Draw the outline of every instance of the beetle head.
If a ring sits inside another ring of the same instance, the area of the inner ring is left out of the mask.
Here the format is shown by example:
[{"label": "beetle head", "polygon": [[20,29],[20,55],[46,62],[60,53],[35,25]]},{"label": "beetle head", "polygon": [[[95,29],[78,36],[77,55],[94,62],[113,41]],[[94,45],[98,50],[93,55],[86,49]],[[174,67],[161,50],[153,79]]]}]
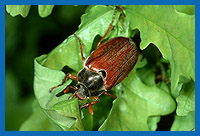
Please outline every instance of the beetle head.
[{"label": "beetle head", "polygon": [[77,84],[76,86],[78,90],[76,92],[76,96],[81,100],[86,99],[86,98],[89,94],[89,92],[87,88],[82,84],[78,83],[80,84]]}]

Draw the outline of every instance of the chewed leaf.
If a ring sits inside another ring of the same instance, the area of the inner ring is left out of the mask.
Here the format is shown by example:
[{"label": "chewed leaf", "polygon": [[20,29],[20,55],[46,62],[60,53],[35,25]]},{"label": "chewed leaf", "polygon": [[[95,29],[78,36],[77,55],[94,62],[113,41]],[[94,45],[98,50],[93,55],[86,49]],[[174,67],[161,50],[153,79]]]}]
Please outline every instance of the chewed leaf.
[{"label": "chewed leaf", "polygon": [[[114,11],[112,7],[102,6],[96,6],[92,8],[90,12],[83,15],[81,19],[82,20],[78,31],[75,32],[81,41],[83,45],[83,52],[86,59],[89,56],[93,41],[96,35],[100,34],[102,36],[105,34],[112,19],[112,14],[113,16]],[[71,35],[58,46],[51,52],[48,55],[44,63],[44,66],[54,69],[60,70],[65,66],[67,66],[77,72],[83,67],[83,65],[81,59],[80,46],[78,41],[75,37],[74,35]],[[119,12],[117,15],[119,16]]]},{"label": "chewed leaf", "polygon": [[141,81],[135,73],[134,69],[129,75],[122,83],[121,87],[117,90],[118,92],[118,98],[114,101],[112,109],[109,116],[99,130],[104,131],[114,131],[118,130],[123,131],[147,131],[152,129],[156,129],[157,120],[153,121],[152,120],[150,124],[147,124],[148,120],[149,117],[154,116],[159,116],[168,114],[174,111],[176,106],[174,101],[170,95],[163,90],[160,89],[155,86],[148,86],[142,83]]},{"label": "chewed leaf", "polygon": [[41,65],[41,61],[47,57],[44,55],[35,59],[35,70],[34,87],[35,95],[39,102],[40,106],[44,109],[48,110],[52,110],[54,105],[59,102],[67,99],[66,95],[63,95],[59,97],[56,97],[56,93],[57,94],[63,90],[67,85],[71,83],[71,80],[68,80],[65,84],[60,87],[56,88],[50,94],[49,90],[53,87],[61,83],[62,83],[62,79],[64,78],[65,74],[61,71],[60,71],[49,69]]},{"label": "chewed leaf", "polygon": [[43,111],[47,116],[50,120],[52,120],[54,124],[58,126],[61,130],[83,130],[83,128],[82,124],[80,120],[80,114],[77,114],[80,112],[77,99],[67,100],[70,95],[69,93],[58,97],[55,95],[63,91],[65,87],[71,83],[71,80],[65,81],[67,82],[60,87],[56,88],[50,93],[49,90],[53,87],[61,83],[65,75],[62,71],[53,70],[45,67],[41,65],[46,58],[46,54],[42,56],[35,59],[35,70],[34,87],[35,95]]},{"label": "chewed leaf", "polygon": [[150,43],[152,43],[157,46],[160,51],[165,59],[169,60],[172,68],[171,81],[172,93],[174,92],[178,84],[179,76],[182,75],[189,79],[192,78],[195,82],[195,16],[193,16],[177,12],[173,6],[141,6],[135,5],[137,6],[125,6],[125,11],[127,18],[131,23],[131,29],[139,29],[141,36],[141,46],[140,44],[141,49],[145,49]]},{"label": "chewed leaf", "polygon": [[[194,89],[195,77],[195,62],[194,58],[195,54],[194,39],[194,15],[185,14],[185,12],[179,12],[172,6],[130,6],[125,6],[123,11],[126,16],[120,15],[120,10],[117,11],[114,21],[114,26],[116,25],[107,36],[105,40],[112,37],[121,36],[129,36],[139,32],[141,40],[140,47],[143,51],[152,42],[159,50],[163,57],[168,60],[171,74],[171,88],[167,85],[165,81],[160,81],[160,85],[155,83],[157,69],[152,65],[152,70],[148,67],[144,68],[145,65],[151,63],[147,58],[143,58],[143,54],[139,55],[138,61],[131,73],[122,82],[111,90],[117,94],[117,98],[113,102],[113,106],[111,110],[104,103],[102,108],[96,108],[96,110],[103,110],[106,114],[107,119],[101,115],[101,112],[95,112],[94,115],[100,114],[98,117],[100,123],[93,123],[97,119],[83,113],[88,111],[88,109],[80,111],[79,106],[79,102],[77,98],[68,99],[71,93],[64,94],[58,97],[57,94],[63,91],[68,85],[76,84],[71,79],[67,79],[63,85],[56,88],[50,94],[49,89],[62,83],[65,73],[61,71],[65,66],[70,68],[75,76],[84,66],[81,58],[80,45],[77,39],[73,34],[66,39],[47,55],[43,55],[35,59],[34,92],[42,110],[55,125],[62,130],[91,130],[94,125],[99,125],[104,122],[99,129],[102,131],[110,130],[125,131],[133,131],[156,130],[157,124],[160,120],[160,116],[164,116],[173,112],[176,108],[176,104],[172,96],[176,96],[178,105],[177,115],[186,115],[194,110],[195,93]],[[113,17],[114,7],[98,5],[93,7],[85,14],[81,18],[81,23],[78,30],[75,33],[79,38],[83,46],[83,54],[86,59],[90,55],[94,40],[97,35],[104,36]],[[81,118],[87,119],[88,116],[88,120],[82,122]],[[190,80],[192,80],[192,83],[184,84]],[[182,85],[177,89],[178,82]],[[136,69],[140,70],[137,76]],[[184,80],[180,80],[180,77],[184,77]],[[100,100],[94,107],[101,102]],[[107,118],[108,111],[110,112]]]}]

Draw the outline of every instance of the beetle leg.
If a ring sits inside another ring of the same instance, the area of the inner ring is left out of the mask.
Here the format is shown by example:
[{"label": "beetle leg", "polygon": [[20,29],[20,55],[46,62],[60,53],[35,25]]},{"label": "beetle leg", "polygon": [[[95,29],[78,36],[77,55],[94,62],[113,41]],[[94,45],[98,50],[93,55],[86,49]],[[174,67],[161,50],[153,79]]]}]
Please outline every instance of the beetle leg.
[{"label": "beetle leg", "polygon": [[69,85],[68,85],[64,91],[62,91],[66,94],[69,90],[71,88],[77,91],[77,88],[73,87]]},{"label": "beetle leg", "polygon": [[[99,100],[99,98],[97,97],[93,97],[95,96],[91,97],[96,101],[92,102],[91,101],[91,105],[92,105],[96,104]],[[80,109],[87,108],[89,105],[89,103],[86,103],[86,104],[80,107]],[[89,100],[88,98],[87,100]]]},{"label": "beetle leg", "polygon": [[107,91],[104,91],[104,94],[111,97],[116,98],[118,97],[114,95],[112,95],[107,93]]},{"label": "beetle leg", "polygon": [[79,101],[80,100],[81,100],[85,99],[79,95],[78,91],[79,90],[75,88],[76,91],[73,95],[69,96],[69,98],[68,99],[73,96],[73,97],[77,97]]},{"label": "beetle leg", "polygon": [[89,101],[89,97],[87,100],[89,104],[89,111],[91,115],[93,115],[93,111],[91,102]]},{"label": "beetle leg", "polygon": [[82,45],[81,41],[75,33],[74,32],[75,37],[78,39],[80,46],[81,54],[82,58],[82,62],[86,61],[85,60],[84,55],[83,57],[83,52]]},{"label": "beetle leg", "polygon": [[115,17],[117,11],[119,7],[117,6],[116,6],[112,20],[112,21],[109,26],[108,29],[105,34],[102,38],[98,43],[97,48],[102,44],[101,42],[103,41],[112,27]]},{"label": "beetle leg", "polygon": [[78,78],[70,73],[69,73],[67,74],[66,74],[61,84],[58,85],[53,87],[48,91],[51,92],[52,92],[52,90],[64,84],[67,78],[68,77],[73,80],[76,80],[77,82]]},{"label": "beetle leg", "polygon": [[80,109],[87,108],[89,105],[89,110],[91,115],[93,115],[93,112],[92,105],[96,104],[99,100],[100,99],[96,96],[91,97],[95,100],[94,102],[90,102],[88,97],[87,100],[89,102],[84,105],[80,107]]},{"label": "beetle leg", "polygon": [[92,96],[92,97],[95,101],[91,103],[92,105],[96,104],[99,100],[100,99],[96,96]]}]

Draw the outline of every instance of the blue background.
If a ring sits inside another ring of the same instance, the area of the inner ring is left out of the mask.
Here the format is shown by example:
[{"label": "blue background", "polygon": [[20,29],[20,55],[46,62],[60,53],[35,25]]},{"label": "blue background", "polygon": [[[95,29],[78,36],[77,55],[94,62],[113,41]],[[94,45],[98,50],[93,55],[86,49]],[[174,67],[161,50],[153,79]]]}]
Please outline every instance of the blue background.
[{"label": "blue background", "polygon": [[200,63],[198,58],[199,56],[200,48],[197,46],[200,44],[199,39],[200,28],[199,24],[200,10],[200,4],[199,0],[150,0],[152,1],[144,0],[140,0],[136,1],[130,0],[79,0],[50,0],[52,1],[46,0],[14,0],[8,0],[6,1],[1,1],[0,10],[1,19],[0,32],[1,45],[0,46],[0,61],[1,63],[0,68],[1,72],[0,93],[0,102],[1,106],[0,119],[0,135],[9,136],[9,135],[16,136],[20,135],[24,136],[31,135],[46,135],[50,136],[69,135],[105,135],[141,135],[151,135],[155,136],[174,135],[182,135],[180,136],[187,135],[187,136],[194,135],[199,135],[199,115],[200,115],[198,106],[196,106],[196,118],[195,131],[187,132],[167,132],[163,131],[151,132],[138,132],[140,131],[134,132],[136,131],[130,132],[92,132],[88,131],[80,132],[43,132],[41,131],[35,132],[5,131],[5,5],[196,5],[195,9],[196,11],[195,17],[196,17],[195,21],[196,35],[195,41],[196,49],[195,58],[196,72],[195,70],[196,78],[196,82],[195,86],[196,94],[196,105],[199,105],[199,101],[197,98],[200,96],[199,91],[200,86],[199,85],[199,69]]}]

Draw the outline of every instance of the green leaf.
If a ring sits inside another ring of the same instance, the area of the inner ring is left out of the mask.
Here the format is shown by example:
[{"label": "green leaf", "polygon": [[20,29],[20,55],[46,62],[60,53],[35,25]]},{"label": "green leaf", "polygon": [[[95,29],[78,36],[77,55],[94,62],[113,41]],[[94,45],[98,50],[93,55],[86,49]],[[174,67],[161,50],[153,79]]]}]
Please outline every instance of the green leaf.
[{"label": "green leaf", "polygon": [[[117,94],[117,99],[113,102],[113,106],[106,120],[105,119],[105,114],[100,116],[101,112],[95,112],[93,117],[86,113],[88,109],[80,111],[78,107],[79,103],[77,99],[74,98],[69,100],[67,99],[72,93],[65,94],[58,97],[57,95],[65,89],[72,81],[68,78],[65,84],[59,87],[54,89],[52,93],[49,93],[49,89],[61,83],[65,75],[61,70],[66,66],[72,69],[74,75],[83,68],[80,50],[80,45],[77,39],[74,35],[71,35],[47,55],[43,55],[35,59],[35,66],[34,89],[35,95],[43,111],[59,130],[91,130],[93,125],[97,126],[105,120],[105,123],[98,129],[102,131],[109,130],[120,130],[133,131],[156,130],[160,117],[173,112],[176,108],[176,104],[172,98],[167,86],[164,81],[157,85],[154,84],[155,77],[154,70],[154,66],[150,71],[149,75],[147,70],[142,69],[137,76],[136,72],[136,68],[143,68],[147,62],[145,58],[142,62],[142,55],[140,55],[136,66],[125,80],[114,88],[113,89]],[[141,42],[140,48],[144,49],[151,43],[158,47],[163,57],[170,62],[171,71],[171,82],[172,86],[171,91],[173,93],[177,87],[178,82],[185,83],[189,80],[195,78],[194,73],[194,16],[191,16],[184,13],[177,12],[173,6],[125,6],[125,11],[126,19],[124,22],[122,18],[117,22],[121,11],[117,12],[114,22],[115,26],[105,39],[117,36],[129,36],[135,34],[135,29],[140,30]],[[75,33],[81,41],[83,48],[84,57],[87,58],[91,51],[94,39],[98,35],[103,36],[106,32],[113,16],[114,8],[110,6],[100,6],[93,6],[88,13],[84,14],[81,18],[81,23],[78,30]],[[104,104],[103,111],[107,112],[110,107]],[[94,111],[103,109],[94,107]],[[179,80],[182,75],[186,80]],[[148,77],[143,76],[142,73],[146,73]],[[177,96],[178,93],[173,94]],[[96,118],[95,114],[100,114],[96,116]]]},{"label": "green leaf", "polygon": [[61,89],[62,91],[67,85],[71,83],[71,80],[66,81],[66,83],[60,87],[56,88],[52,91],[52,93],[49,92],[50,88],[51,88],[61,83],[62,83],[62,79],[63,79],[65,75],[64,72],[60,71],[53,70],[42,66],[41,64],[43,59],[46,58],[46,55],[43,55],[43,56],[36,58],[34,63],[35,67],[34,80],[34,89],[35,95],[38,100],[41,107],[48,110],[52,110],[54,105],[59,102],[67,99],[66,95],[63,95],[59,97],[56,97],[56,93],[57,95]]},{"label": "green leaf", "polygon": [[[60,115],[64,116],[62,117],[60,116],[55,118],[56,120],[54,121],[58,122],[59,126],[63,128],[63,130],[78,131],[82,131],[84,130],[83,127],[81,120],[80,112],[76,112],[79,111],[79,105],[77,103],[78,100],[76,99],[73,100],[71,100],[67,102],[65,101],[60,102],[54,106],[55,111]],[[66,120],[66,121],[63,120],[67,119]]]},{"label": "green leaf", "polygon": [[147,121],[150,131],[155,131],[157,127],[157,123],[160,121],[160,117],[158,116],[151,116],[153,117],[149,117]]},{"label": "green leaf", "polygon": [[191,81],[188,83],[183,85],[183,86],[178,97],[176,98],[177,104],[178,104],[177,109],[176,111],[177,115],[182,116],[187,116],[189,112],[194,111],[195,111],[195,83],[192,81]]},{"label": "green leaf", "polygon": [[141,81],[134,70],[133,70],[126,79],[122,81],[121,86],[116,87],[118,88],[116,92],[118,92],[117,99],[113,102],[113,106],[110,113],[108,117],[104,123],[100,128],[99,130],[102,131],[142,131],[155,130],[156,128],[157,121],[154,121],[150,120],[151,123],[146,123],[148,122],[148,118],[152,116],[157,116],[166,115],[174,111],[176,106],[174,101],[170,95],[164,91],[160,89],[155,86],[148,86],[142,83]]},{"label": "green leaf", "polygon": [[[76,35],[80,38],[83,45],[83,50],[85,58],[89,56],[93,41],[96,35],[101,34],[99,35],[103,36],[107,30],[110,23],[111,22],[114,11],[112,7],[102,6],[94,6],[89,13],[85,14],[81,17],[81,23],[77,32],[76,30]],[[75,37],[74,35],[71,35],[58,46],[51,52],[48,55],[43,65],[52,69],[55,69],[60,70],[65,66],[67,66],[77,72],[83,67],[81,57],[80,49],[80,45],[78,41]],[[117,15],[119,16],[119,12]]]},{"label": "green leaf", "polygon": [[46,58],[46,54],[42,56],[35,59],[35,70],[34,87],[35,95],[43,111],[48,117],[55,125],[62,130],[83,130],[82,124],[80,121],[80,117],[79,110],[78,103],[77,99],[67,100],[70,94],[65,94],[61,96],[57,97],[56,95],[61,91],[69,84],[71,83],[71,80],[67,80],[61,87],[55,88],[52,92],[52,93],[49,92],[50,88],[57,85],[61,83],[65,75],[62,71],[59,71],[46,68],[41,65]]},{"label": "green leaf", "polygon": [[[71,83],[71,80],[67,80],[66,83],[59,87],[54,89],[52,93],[49,93],[49,89],[61,83],[65,75],[61,70],[65,66],[67,66],[73,70],[76,74],[83,66],[81,58],[80,47],[78,40],[76,39],[74,35],[71,35],[58,46],[47,55],[43,55],[35,59],[34,63],[35,67],[34,83],[34,89],[35,95],[43,111],[48,117],[55,125],[62,130],[83,130],[83,126],[80,120],[81,118],[79,112],[78,103],[77,99],[67,100],[70,94],[70,93],[62,95],[63,96],[56,97],[57,94],[63,91],[65,87]],[[107,30],[112,18],[114,11],[112,7],[104,6],[95,6],[86,14],[82,16],[82,22],[79,31],[76,32],[76,35],[80,38],[82,43],[83,43],[83,47],[84,55],[89,56],[93,41],[96,35],[99,34],[103,36]],[[118,12],[116,16],[119,16],[119,12]]]},{"label": "green leaf", "polygon": [[[94,119],[93,121],[93,115],[92,117],[88,109],[84,109],[82,110],[83,112],[82,111],[84,118],[82,118],[82,121],[84,128],[85,131],[91,131],[93,128],[93,123]],[[95,113],[95,109],[93,107],[93,109]]]},{"label": "green leaf", "polygon": [[171,131],[192,131],[195,127],[195,112],[191,112],[186,116],[181,116],[175,115],[175,119],[170,130]]},{"label": "green leaf", "polygon": [[185,13],[190,15],[194,15],[195,13],[195,5],[175,5],[175,9],[179,12]]},{"label": "green leaf", "polygon": [[31,6],[29,5],[6,5],[6,10],[11,16],[15,16],[20,15],[25,18],[28,14]]},{"label": "green leaf", "polygon": [[155,70],[152,68],[147,67],[137,70],[137,73],[140,78],[144,84],[151,86],[151,85],[155,85],[155,73],[153,71]]},{"label": "green leaf", "polygon": [[54,5],[38,5],[38,11],[40,16],[44,18],[45,17],[46,17],[51,14],[51,13],[53,9]]},{"label": "green leaf", "polygon": [[172,70],[171,75],[171,89],[173,94],[178,84],[180,74],[189,79],[191,78],[195,81],[195,15],[189,15],[177,12],[173,6],[162,6],[158,5],[154,6],[153,5],[145,6],[147,5],[140,6],[138,5],[134,6],[130,5],[125,7],[125,12],[127,19],[131,23],[130,26],[132,30],[137,28],[140,32],[141,38],[141,43],[140,45],[141,49],[145,49],[150,43],[152,43],[157,46],[160,51],[165,59],[166,59],[170,62]]}]

